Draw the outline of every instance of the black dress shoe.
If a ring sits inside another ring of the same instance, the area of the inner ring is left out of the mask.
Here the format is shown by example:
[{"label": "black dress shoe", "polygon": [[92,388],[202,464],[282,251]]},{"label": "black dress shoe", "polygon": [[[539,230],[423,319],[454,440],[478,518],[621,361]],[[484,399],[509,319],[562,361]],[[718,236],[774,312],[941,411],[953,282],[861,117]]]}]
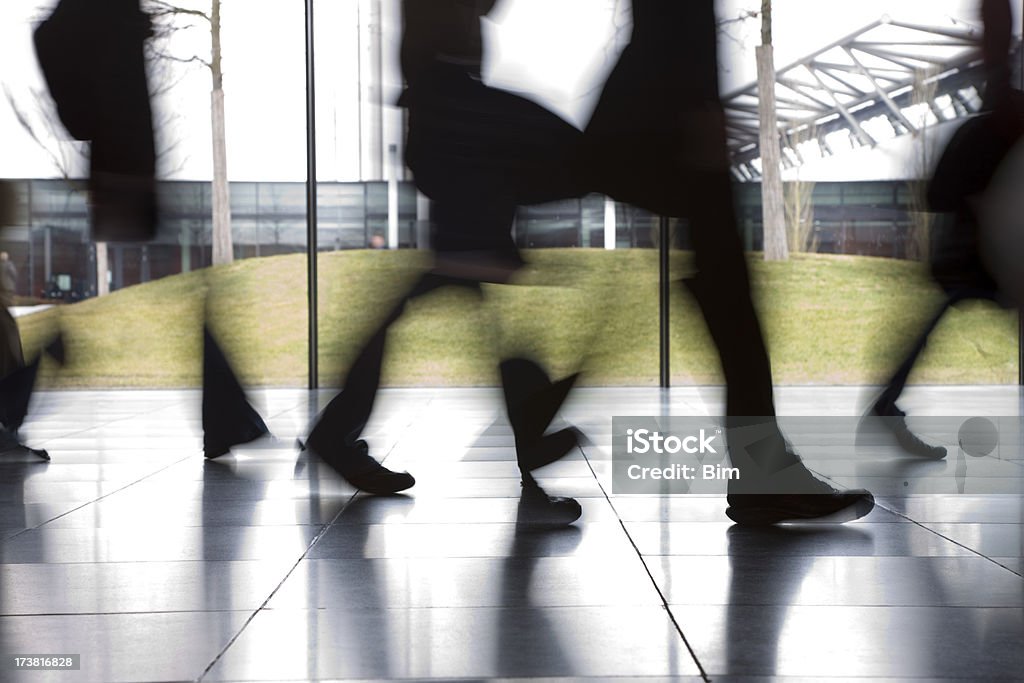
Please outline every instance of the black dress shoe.
[{"label": "black dress shoe", "polygon": [[327,447],[310,438],[305,444],[305,448],[316,455],[354,487],[368,493],[379,495],[391,495],[411,488],[415,483],[415,479],[407,472],[396,472],[386,468],[369,455],[367,441],[358,439],[352,447]]},{"label": "black dress shoe", "polygon": [[779,488],[785,487],[784,492],[772,493],[772,477],[756,486],[757,493],[735,492],[731,482],[726,513],[729,518],[739,525],[762,526],[786,522],[810,522],[838,524],[855,520],[869,514],[874,507],[874,496],[866,490],[856,489],[841,491],[816,478],[800,463],[797,467],[803,472],[791,469],[784,478],[777,479]]},{"label": "black dress shoe", "polygon": [[941,460],[947,456],[947,448],[940,446],[934,446],[925,442],[910,430],[906,422],[906,413],[899,409],[896,405],[879,401],[873,406],[869,415],[862,423],[862,430],[858,433],[858,437],[862,437],[868,422],[878,425],[877,430],[882,432],[907,453],[916,457],[933,460]]},{"label": "black dress shoe", "polygon": [[249,443],[270,435],[269,429],[262,418],[249,402],[243,388],[223,351],[216,341],[208,327],[204,326],[203,370],[202,419],[205,457],[210,460],[227,454],[233,447]]},{"label": "black dress shoe", "polygon": [[0,457],[10,457],[30,455],[45,461],[50,461],[50,456],[46,450],[32,448],[22,443],[18,438],[16,433],[1,427],[0,428]]},{"label": "black dress shoe", "polygon": [[517,524],[523,527],[542,529],[560,528],[570,525],[581,517],[582,511],[580,504],[574,498],[549,496],[534,482],[524,482],[517,513]]}]

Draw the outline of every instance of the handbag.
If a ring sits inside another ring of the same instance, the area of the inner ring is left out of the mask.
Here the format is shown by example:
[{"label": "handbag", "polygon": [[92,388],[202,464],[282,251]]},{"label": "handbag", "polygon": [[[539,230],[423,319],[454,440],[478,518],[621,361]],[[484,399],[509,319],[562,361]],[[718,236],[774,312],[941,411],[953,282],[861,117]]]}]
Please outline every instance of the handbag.
[{"label": "handbag", "polygon": [[90,142],[90,220],[93,240],[98,241],[145,241],[154,237],[157,220],[155,180],[156,152],[143,43],[153,34],[149,16],[140,10],[139,0],[61,0],[50,16],[36,28],[34,38],[37,57],[60,120],[74,138]]}]

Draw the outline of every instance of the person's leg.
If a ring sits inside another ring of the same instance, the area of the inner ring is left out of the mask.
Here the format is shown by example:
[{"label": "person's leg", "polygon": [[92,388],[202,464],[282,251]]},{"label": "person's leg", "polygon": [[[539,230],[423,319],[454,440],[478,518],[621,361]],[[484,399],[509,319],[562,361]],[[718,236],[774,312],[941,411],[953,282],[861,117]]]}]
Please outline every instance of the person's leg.
[{"label": "person's leg", "polygon": [[634,38],[610,77],[588,129],[588,156],[598,190],[661,215],[684,217],[690,221],[698,274],[686,283],[696,298],[718,352],[727,388],[727,438],[733,466],[740,470],[740,481],[730,481],[729,516],[740,524],[762,524],[830,516],[839,522],[865,515],[874,505],[868,491],[838,492],[812,476],[785,442],[776,424],[768,353],[750,292],[750,280],[736,222],[729,170],[724,113],[718,97],[714,7],[712,0],[684,3],[634,0]]},{"label": "person's leg", "polygon": [[[507,283],[524,264],[511,234],[517,204],[582,195],[584,186],[576,167],[580,132],[550,112],[522,98],[487,87],[466,68],[435,62],[402,65],[415,68],[416,77],[401,101],[409,109],[409,132],[405,155],[419,190],[434,201],[432,214],[435,229],[432,244],[436,251],[434,275],[470,282]],[[575,432],[551,435],[555,439],[572,443],[552,448],[553,440],[543,434],[569,385],[558,384],[556,404],[544,420],[519,408],[521,400],[537,400],[534,389],[542,393],[553,386],[539,367],[543,381],[525,391],[519,382],[504,382],[524,483],[536,486],[528,471],[565,454],[576,442]],[[365,427],[377,387],[386,327],[367,346],[361,377],[350,377],[346,384],[354,386],[351,405],[331,407],[333,429],[343,429],[337,436],[352,440]],[[577,519],[579,507],[574,501],[550,498],[536,487],[538,495],[527,497],[540,516]],[[521,359],[509,358],[503,367],[515,366]],[[342,413],[347,414],[348,431],[344,433]],[[575,505],[575,512],[562,506]]]},{"label": "person's leg", "polygon": [[[516,250],[510,236],[514,205],[535,204],[582,196],[588,191],[586,174],[582,171],[582,133],[552,112],[527,99],[502,91],[484,87],[478,89],[474,110],[487,112],[487,118],[493,122],[486,140],[476,146],[484,153],[488,163],[497,165],[495,180],[500,183],[500,196],[509,196],[507,216],[496,216],[495,226],[507,243],[506,250]],[[499,368],[507,413],[514,435],[518,463],[525,486],[537,485],[531,472],[561,458],[578,445],[580,434],[576,428],[568,427],[546,435],[547,430],[578,378],[578,372],[555,382],[540,362],[524,349],[504,349]],[[471,210],[469,227],[479,230],[479,220],[471,220],[477,212],[490,212],[494,209],[475,202],[462,203]],[[490,200],[500,206],[501,198]]]},{"label": "person's leg", "polygon": [[542,365],[535,360],[523,357],[507,357],[500,362],[499,369],[508,418],[513,430],[518,464],[524,482],[534,481],[531,472],[560,459],[579,444],[580,432],[573,427],[567,427],[551,434],[545,434],[560,408],[579,376],[575,374],[558,381],[552,381]]},{"label": "person's leg", "polygon": [[740,417],[774,417],[775,413],[770,362],[763,334],[752,297],[749,273],[735,218],[730,180],[724,170],[702,174],[692,181],[688,214],[697,272],[694,277],[684,282],[697,301],[719,356],[727,389],[726,415]]},{"label": "person's leg", "polygon": [[992,296],[984,292],[967,289],[962,289],[953,292],[945,299],[939,309],[920,332],[909,352],[886,384],[885,389],[871,407],[869,418],[893,436],[899,446],[909,454],[930,459],[943,459],[947,454],[946,448],[928,444],[911,431],[905,420],[906,414],[898,407],[897,402],[902,394],[917,361],[926,348],[928,340],[950,308],[962,301],[975,298],[991,300]]},{"label": "person's leg", "polygon": [[[495,283],[506,283],[524,263],[511,234],[517,205],[584,195],[587,180],[580,170],[582,133],[543,107],[523,98],[487,86],[456,71],[440,70],[431,80],[434,97],[415,96],[416,107],[410,110],[409,162],[421,190],[434,199],[436,270],[450,275]],[[575,380],[575,376],[553,383],[538,362],[507,350],[499,367],[509,419],[515,436],[518,460],[525,480],[531,479],[529,472],[562,457],[577,444],[578,433],[570,428],[545,436],[546,430]]]},{"label": "person's leg", "polygon": [[243,388],[222,349],[215,339],[208,325],[203,326],[203,361],[202,420],[205,456],[211,459],[227,454],[232,447],[248,443],[269,435],[269,429],[262,418],[249,402]]},{"label": "person's leg", "polygon": [[19,329],[15,320],[8,310],[7,302],[0,300],[0,377],[4,377],[25,365]]},{"label": "person's leg", "polygon": [[[46,460],[50,459],[47,450],[32,448],[22,443],[18,436],[18,431],[22,425],[27,414],[41,359],[41,355],[27,364],[23,364],[0,378],[0,454],[30,454]],[[44,350],[59,363],[63,363],[63,344],[59,336]]]},{"label": "person's leg", "polygon": [[875,412],[882,415],[888,415],[896,407],[896,403],[904,390],[910,375],[920,355],[924,352],[929,338],[951,307],[966,297],[958,293],[954,293],[943,302],[938,310],[920,332],[909,352],[885,385],[885,389],[874,405]]},{"label": "person's leg", "polygon": [[410,488],[416,481],[407,473],[393,472],[385,468],[369,455],[367,443],[360,438],[371,416],[380,382],[388,331],[401,316],[409,302],[445,286],[460,286],[478,290],[480,286],[473,281],[451,278],[429,273],[420,278],[392,309],[366,343],[350,368],[341,392],[331,400],[318,417],[305,443],[305,447],[315,453],[353,485],[369,493],[389,494]]}]

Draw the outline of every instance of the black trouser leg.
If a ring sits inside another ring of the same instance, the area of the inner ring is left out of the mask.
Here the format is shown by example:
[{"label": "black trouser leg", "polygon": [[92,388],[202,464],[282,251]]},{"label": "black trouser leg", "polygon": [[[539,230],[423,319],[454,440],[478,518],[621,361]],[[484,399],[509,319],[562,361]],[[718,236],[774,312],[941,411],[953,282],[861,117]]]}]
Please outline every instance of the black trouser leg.
[{"label": "black trouser leg", "polygon": [[540,364],[535,361],[524,358],[505,358],[499,365],[506,408],[515,439],[517,461],[524,481],[532,481],[531,471],[561,458],[577,444],[577,432],[570,428],[545,437],[545,433],[579,375],[575,374],[554,383]]},{"label": "black trouser leg", "polygon": [[27,414],[29,403],[38,372],[40,359],[38,358],[27,365],[23,365],[0,379],[0,425],[12,432],[17,431],[22,425]]},{"label": "black trouser leg", "polygon": [[723,172],[706,174],[690,210],[691,230],[698,274],[686,284],[696,298],[719,355],[727,388],[726,414],[731,417],[769,417],[775,415],[770,362],[759,320],[753,303],[748,267],[735,220],[732,195],[728,175]]},{"label": "black trouser leg", "polygon": [[950,308],[961,301],[976,297],[975,293],[960,291],[953,293],[945,300],[936,313],[923,329],[910,351],[886,384],[886,387],[876,404],[881,409],[888,409],[893,407],[903,392],[910,375],[917,361],[927,346],[928,339],[937,327]]},{"label": "black trouser leg", "polygon": [[208,326],[204,326],[202,421],[204,440],[204,450],[207,457],[214,457],[226,453],[231,447],[252,441],[270,432],[260,414],[249,403],[244,390],[224,353],[215,340]]},{"label": "black trouser leg", "polygon": [[309,436],[307,444],[314,450],[338,450],[352,447],[359,438],[370,418],[380,382],[388,330],[401,316],[409,302],[444,286],[460,286],[480,290],[477,282],[446,277],[428,273],[420,278],[414,286],[403,296],[366,343],[351,367],[342,390],[323,410]]},{"label": "black trouser leg", "polygon": [[776,424],[770,361],[759,319],[753,302],[749,273],[735,217],[730,181],[725,170],[699,175],[688,213],[692,222],[692,235],[698,274],[686,284],[695,297],[719,355],[726,384],[726,415],[733,464],[742,470],[755,466],[762,475],[770,475],[798,462],[798,458],[789,452]]}]

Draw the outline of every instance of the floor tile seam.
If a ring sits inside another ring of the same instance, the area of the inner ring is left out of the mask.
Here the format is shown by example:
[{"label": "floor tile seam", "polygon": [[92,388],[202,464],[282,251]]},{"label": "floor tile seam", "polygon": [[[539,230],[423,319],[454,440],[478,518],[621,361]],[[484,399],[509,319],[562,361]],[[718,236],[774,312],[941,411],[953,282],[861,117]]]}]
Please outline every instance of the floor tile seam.
[{"label": "floor tile seam", "polygon": [[[999,458],[998,460],[1002,462],[1006,462],[1022,468],[1024,470],[1024,459],[1018,459],[1014,458],[1010,459],[1005,459]],[[985,457],[991,457],[990,455]]]},{"label": "floor tile seam", "polygon": [[710,681],[707,671],[698,657],[696,651],[683,632],[681,625],[677,619],[645,559],[636,543],[619,514],[612,500],[594,469],[584,445],[580,443],[578,447],[583,454],[585,460],[594,477],[601,492],[615,515],[619,525],[628,542],[632,547],[645,571],[652,587],[658,595],[663,610],[670,620],[677,634],[690,655],[691,659],[697,668],[701,679],[705,681]]},{"label": "floor tile seam", "polygon": [[[172,529],[221,529],[226,528],[249,529],[276,529],[300,527],[320,527],[327,522],[264,524],[167,524],[160,522],[153,523],[126,524],[111,526],[54,526],[49,528],[66,530],[99,529],[105,529],[117,531],[137,531],[144,527],[150,530],[158,531]],[[54,521],[49,519],[46,523]],[[349,523],[353,525],[358,523]]]},{"label": "floor tile seam", "polygon": [[[485,521],[467,522],[463,521],[455,522],[408,522],[404,521],[384,522],[370,522],[362,523],[333,521],[330,523],[340,526],[347,526],[405,527],[446,526],[470,526],[474,527],[487,526],[502,527],[512,529],[518,528],[518,523],[514,521]],[[619,524],[618,520],[608,520],[592,522],[590,524],[598,524],[616,528]],[[517,495],[513,500],[519,500]],[[485,500],[495,500],[490,497]]]},{"label": "floor tile seam", "polygon": [[[144,416],[153,414],[169,408],[174,407],[184,401],[184,399],[175,399],[174,403],[124,416],[114,419],[107,420],[76,431],[69,432],[60,436],[42,440],[38,442],[40,446],[45,445],[59,439],[74,438],[95,430],[99,428],[105,427],[129,420],[134,420]],[[30,421],[28,425],[30,431],[31,425]]]},{"label": "floor tile seam", "polygon": [[123,616],[167,615],[190,614],[216,614],[249,613],[249,609],[226,609],[179,609],[108,611],[76,612],[33,612],[6,614],[0,613],[0,619],[33,618],[60,617],[90,617]]},{"label": "floor tile seam", "polygon": [[568,612],[582,610],[639,610],[650,611],[655,610],[664,611],[664,607],[659,603],[626,602],[619,603],[554,604],[550,605],[516,606],[490,604],[417,605],[367,607],[298,607],[290,606],[266,607],[263,612],[293,613],[297,612],[374,613],[428,613],[442,611],[534,612],[539,610]]},{"label": "floor tile seam", "polygon": [[[443,555],[415,555],[395,556],[377,555],[371,556],[359,555],[332,557],[309,557],[308,560],[354,560],[358,559],[377,560],[391,560],[418,561],[448,559],[455,560],[474,560],[507,559],[508,554],[468,555],[459,555],[445,554]],[[601,553],[591,553],[579,555],[561,555],[539,554],[534,555],[524,554],[517,555],[517,557],[528,559],[563,558],[570,558],[574,557],[589,560],[600,559]]]},{"label": "floor tile seam", "polygon": [[[65,531],[100,530],[108,530],[118,532],[137,532],[142,527],[153,530],[164,531],[171,529],[224,529],[228,528],[241,529],[274,529],[278,530],[290,528],[300,528],[304,527],[320,528],[327,522],[311,523],[302,524],[273,524],[261,525],[239,524],[199,525],[192,524],[184,525],[155,524],[112,526],[54,526],[49,529]],[[102,502],[102,498],[85,504],[79,508],[62,513],[62,516],[70,514],[97,502]],[[61,518],[56,516],[55,518],[27,530],[36,530],[47,524]]]},{"label": "floor tile seam", "polygon": [[908,515],[884,504],[875,502],[876,504],[891,513],[904,519],[922,529],[941,538],[950,543],[967,551],[977,557],[982,558],[1002,569],[1018,577],[1024,578],[1023,574],[1001,564],[996,560],[989,556],[965,545],[927,526],[923,523],[919,522]]},{"label": "floor tile seam", "polygon": [[987,558],[1002,568],[1019,577],[1024,579],[1024,570],[1018,572],[1017,570],[1000,563],[997,558]]},{"label": "floor tile seam", "polygon": [[[320,683],[324,682],[339,683],[346,681],[358,681],[362,683],[369,681],[399,681],[405,683],[479,683],[496,679],[521,683],[532,681],[583,681],[620,681],[632,683],[639,681],[648,681],[662,683],[669,681],[682,681],[703,680],[699,675],[671,675],[643,674],[641,675],[601,675],[587,676],[571,675],[511,677],[449,676],[394,676],[384,679],[374,679],[363,677],[340,678],[327,676],[311,678],[307,677],[276,679],[272,681],[265,679],[218,679],[216,683]],[[876,678],[876,680],[883,683],[888,679]],[[161,680],[154,683],[166,683]]]},{"label": "floor tile seam", "polygon": [[269,603],[277,594],[314,547],[327,532],[334,523],[357,497],[360,492],[356,491],[329,522],[321,526],[320,531],[312,538],[303,552],[287,571],[283,577],[263,601],[249,616],[237,631],[214,657],[193,682],[198,683],[203,680],[241,636],[256,617],[262,612],[266,611]]},{"label": "floor tile seam", "polygon": [[[299,607],[293,606],[265,607],[260,610],[265,613],[277,612],[281,614],[306,612],[354,613],[428,613],[442,611],[534,612],[539,611],[552,611],[569,612],[583,610],[613,610],[622,611],[637,610],[650,611],[654,610],[665,611],[661,603],[626,602],[622,603],[596,603],[537,605],[525,607],[489,604],[476,605],[472,604],[391,606],[367,607],[336,607],[332,606],[314,607]],[[0,614],[0,619],[66,617],[129,616],[195,614],[251,614],[251,608],[221,608],[217,609],[177,609],[67,612],[28,612]],[[715,607],[724,605],[684,605],[688,607]],[[997,609],[980,607],[971,609]],[[1009,607],[1000,609],[1015,609]]]},{"label": "floor tile seam", "polygon": [[[884,558],[888,559],[907,558],[957,559],[958,558],[975,557],[992,561],[992,559],[971,550],[969,555],[960,554],[954,555],[916,555],[894,554],[800,554],[781,555],[776,557],[786,557],[795,559],[852,558]],[[734,553],[716,550],[711,552],[695,554],[679,553],[648,552],[641,555],[646,558],[729,558],[736,557],[753,558],[764,557],[763,553],[753,552]]]},{"label": "floor tile seam", "polygon": [[[166,559],[144,560],[121,560],[99,561],[57,562],[3,562],[0,567],[17,566],[41,566],[45,565],[62,566],[126,565],[171,564],[236,563],[256,563],[265,564],[273,560],[269,558],[252,558],[248,559],[222,559],[218,560],[200,559]],[[280,564],[285,564],[282,560]]]},{"label": "floor tile seam", "polygon": [[840,610],[849,609],[884,610],[892,609],[909,610],[990,610],[1018,613],[1023,609],[1021,605],[954,605],[932,604],[857,604],[770,602],[697,602],[691,603],[670,601],[668,605],[684,609],[709,607],[720,608],[730,608],[734,607],[749,608],[770,608],[775,607],[787,610],[796,609],[836,609]]},{"label": "floor tile seam", "polygon": [[48,524],[103,500],[127,489],[170,468],[182,463],[193,457],[195,457],[190,455],[171,463],[121,487],[100,496],[92,500],[85,502],[70,510],[64,512],[33,527],[24,530],[4,539],[4,543],[31,531],[37,530]]}]

